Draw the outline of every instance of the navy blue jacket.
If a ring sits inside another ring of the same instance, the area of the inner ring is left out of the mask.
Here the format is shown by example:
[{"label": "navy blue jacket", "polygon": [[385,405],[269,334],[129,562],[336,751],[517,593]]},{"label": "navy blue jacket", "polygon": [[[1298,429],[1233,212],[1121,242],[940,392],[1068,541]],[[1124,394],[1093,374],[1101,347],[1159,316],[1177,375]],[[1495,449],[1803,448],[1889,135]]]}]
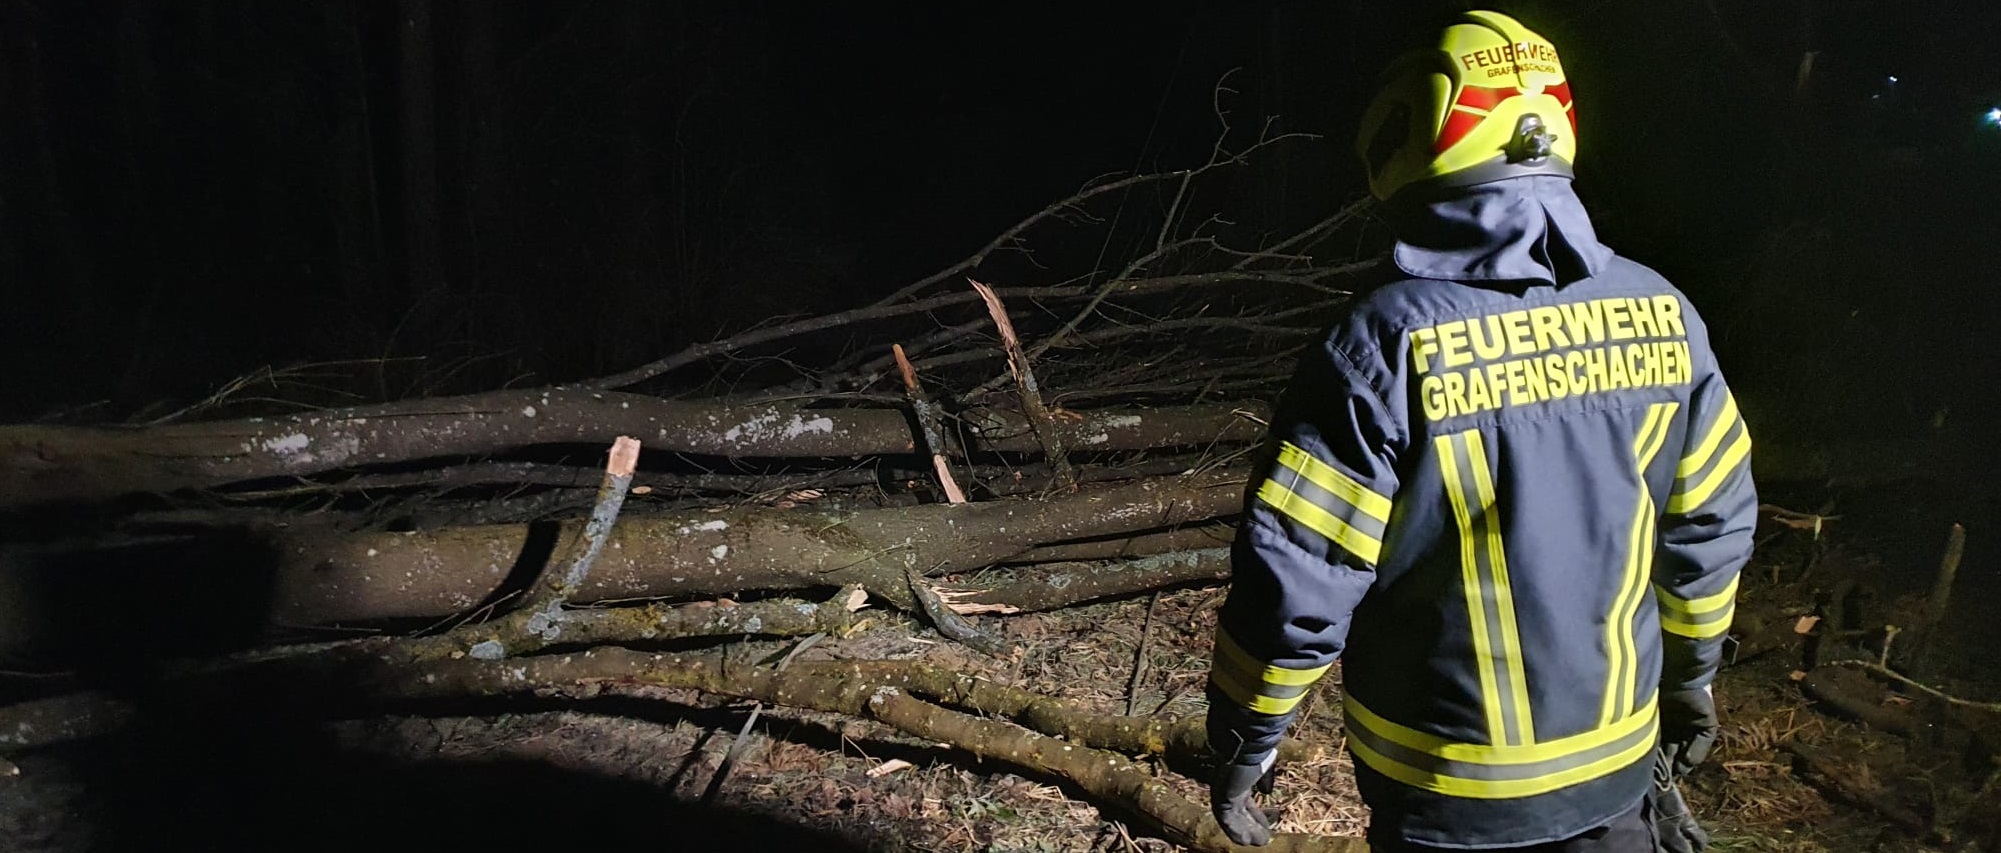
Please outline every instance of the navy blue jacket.
[{"label": "navy blue jacket", "polygon": [[1253,479],[1234,552],[1233,587],[1221,615],[1210,681],[1210,741],[1226,761],[1266,762],[1309,689],[1340,657],[1348,742],[1377,833],[1435,845],[1480,849],[1571,837],[1633,807],[1649,785],[1661,690],[1705,686],[1714,673],[1756,519],[1749,437],[1693,305],[1661,276],[1600,246],[1566,179],[1513,178],[1402,214],[1395,260],[1401,278],[1364,295],[1302,364],[1277,408],[1268,455]]}]

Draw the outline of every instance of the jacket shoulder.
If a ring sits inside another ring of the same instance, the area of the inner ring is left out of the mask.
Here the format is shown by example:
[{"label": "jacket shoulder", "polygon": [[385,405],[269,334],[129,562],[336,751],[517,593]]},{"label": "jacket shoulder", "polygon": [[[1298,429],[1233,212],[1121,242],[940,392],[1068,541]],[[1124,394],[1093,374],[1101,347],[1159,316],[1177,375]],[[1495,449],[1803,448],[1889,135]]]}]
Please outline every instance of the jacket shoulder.
[{"label": "jacket shoulder", "polygon": [[1681,317],[1686,325],[1689,339],[1700,349],[1706,351],[1709,345],[1707,325],[1694,301],[1659,272],[1644,264],[1623,256],[1615,255],[1603,273],[1596,278],[1605,279],[1609,285],[1623,289],[1630,288],[1637,291],[1674,297],[1680,303]]}]

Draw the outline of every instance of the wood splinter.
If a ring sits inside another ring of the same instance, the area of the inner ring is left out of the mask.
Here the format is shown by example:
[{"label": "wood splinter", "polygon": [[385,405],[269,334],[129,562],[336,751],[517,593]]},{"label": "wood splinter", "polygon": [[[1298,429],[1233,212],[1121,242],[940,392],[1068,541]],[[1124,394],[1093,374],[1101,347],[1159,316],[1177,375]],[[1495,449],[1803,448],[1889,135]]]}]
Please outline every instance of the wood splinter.
[{"label": "wood splinter", "polygon": [[946,458],[947,447],[941,414],[923,390],[915,371],[901,344],[892,344],[893,354],[901,375],[926,449],[930,452],[935,472],[949,503],[962,505],[966,499],[951,470]]},{"label": "wood splinter", "polygon": [[1004,350],[1007,355],[1010,372],[1016,382],[1023,412],[1043,447],[1045,455],[1055,472],[1057,482],[1064,491],[1075,491],[1076,483],[1055,419],[1043,402],[1029,359],[1022,348],[1006,310],[998,296],[990,286],[968,277],[969,282],[985,303],[999,333]]}]

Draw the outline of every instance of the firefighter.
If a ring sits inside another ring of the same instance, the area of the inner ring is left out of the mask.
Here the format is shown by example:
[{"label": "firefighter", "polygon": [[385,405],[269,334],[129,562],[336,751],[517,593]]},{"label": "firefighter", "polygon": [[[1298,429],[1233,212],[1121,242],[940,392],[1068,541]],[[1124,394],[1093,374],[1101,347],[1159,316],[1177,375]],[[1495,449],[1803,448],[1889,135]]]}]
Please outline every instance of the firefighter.
[{"label": "firefighter", "polygon": [[[1250,484],[1209,675],[1208,738],[1220,764],[1211,782],[1213,813],[1235,842],[1267,844],[1270,823],[1252,793],[1269,787],[1277,745],[1309,691],[1337,659],[1343,660],[1342,705],[1359,789],[1372,814],[1368,840],[1378,850],[1654,851],[1661,790],[1701,761],[1717,733],[1711,684],[1751,546],[1756,509],[1748,432],[1692,304],[1657,273],[1602,246],[1570,182],[1579,142],[1576,108],[1555,46],[1513,18],[1475,10],[1444,29],[1437,46],[1397,60],[1364,117],[1356,148],[1397,239],[1390,281],[1360,297],[1319,346],[1308,351],[1277,407],[1267,454]],[[1694,827],[1668,825],[1664,849],[1701,848]]]}]

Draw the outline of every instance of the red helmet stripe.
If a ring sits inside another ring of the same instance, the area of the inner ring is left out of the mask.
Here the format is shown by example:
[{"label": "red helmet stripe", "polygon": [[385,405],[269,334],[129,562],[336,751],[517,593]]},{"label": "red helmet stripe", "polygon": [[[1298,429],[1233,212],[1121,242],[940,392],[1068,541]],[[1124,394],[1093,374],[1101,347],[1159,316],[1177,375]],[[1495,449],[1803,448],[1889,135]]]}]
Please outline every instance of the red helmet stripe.
[{"label": "red helmet stripe", "polygon": [[1485,118],[1488,113],[1507,99],[1521,94],[1521,90],[1513,87],[1487,87],[1467,85],[1461,87],[1458,97],[1448,114],[1439,134],[1435,150],[1442,154],[1474,131]]},{"label": "red helmet stripe", "polygon": [[1447,117],[1436,144],[1436,152],[1442,154],[1474,131],[1485,118],[1485,115],[1454,109]]},{"label": "red helmet stripe", "polygon": [[[1507,99],[1525,94],[1521,89],[1514,87],[1490,87],[1464,85],[1447,116],[1436,143],[1436,152],[1443,153],[1472,133],[1489,113]],[[1543,91],[1554,98],[1563,107],[1574,134],[1577,130],[1577,120],[1570,86],[1567,82],[1546,86]]]},{"label": "red helmet stripe", "polygon": [[1513,87],[1487,87],[1467,85],[1461,87],[1455,106],[1470,107],[1484,111],[1490,111],[1508,98],[1522,94],[1520,89]]},{"label": "red helmet stripe", "polygon": [[1577,132],[1577,118],[1571,88],[1567,81],[1546,87],[1545,92],[1553,97],[1564,107],[1566,115],[1572,128],[1573,134]]}]

